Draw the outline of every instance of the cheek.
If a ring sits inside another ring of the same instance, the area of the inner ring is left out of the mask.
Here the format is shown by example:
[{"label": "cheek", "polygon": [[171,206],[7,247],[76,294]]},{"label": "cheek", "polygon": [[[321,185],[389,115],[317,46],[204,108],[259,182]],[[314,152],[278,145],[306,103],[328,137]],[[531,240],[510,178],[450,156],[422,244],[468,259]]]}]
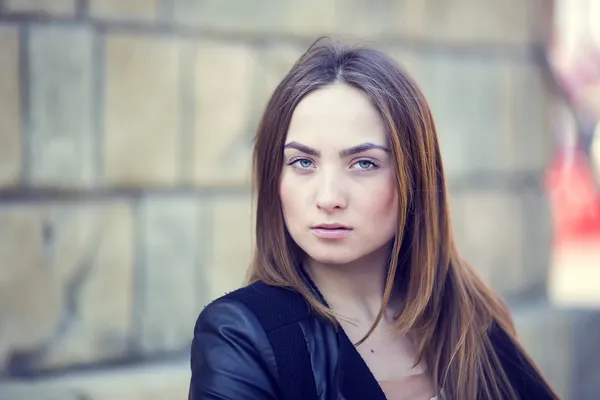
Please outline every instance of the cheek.
[{"label": "cheek", "polygon": [[285,173],[282,173],[281,178],[279,189],[279,192],[284,215],[287,224],[288,216],[295,213],[298,206],[299,196],[298,189],[298,185],[293,184],[289,178]]},{"label": "cheek", "polygon": [[398,194],[394,183],[387,179],[386,181],[374,186],[368,196],[367,206],[370,213],[374,220],[395,224],[397,220],[398,210]]}]

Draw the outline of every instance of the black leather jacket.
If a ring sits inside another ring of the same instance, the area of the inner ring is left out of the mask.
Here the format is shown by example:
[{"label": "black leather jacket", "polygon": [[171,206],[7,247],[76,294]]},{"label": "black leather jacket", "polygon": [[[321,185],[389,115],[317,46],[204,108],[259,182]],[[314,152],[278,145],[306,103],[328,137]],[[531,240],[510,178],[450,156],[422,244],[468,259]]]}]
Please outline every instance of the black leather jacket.
[{"label": "black leather jacket", "polygon": [[[343,397],[340,392],[342,375],[339,371],[339,363],[341,344],[338,330],[333,326],[311,315],[306,304],[302,302],[303,310],[298,314],[289,313],[286,306],[292,303],[298,304],[298,295],[283,289],[274,288],[258,283],[217,300],[205,308],[198,318],[195,329],[191,355],[192,377],[190,388],[190,399],[195,400],[222,399],[248,400],[283,399],[282,388],[290,382],[280,382],[281,365],[277,365],[276,359],[268,334],[276,330],[280,331],[288,326],[299,326],[310,357],[308,368],[301,371],[308,375],[316,390],[316,399],[352,399],[357,397]],[[277,326],[266,329],[249,307],[237,298],[240,294],[253,296],[259,300],[258,308],[284,314],[283,322]],[[380,399],[384,399],[383,394],[379,389]],[[288,362],[299,362],[295,358]]]},{"label": "black leather jacket", "polygon": [[[312,315],[297,293],[257,283],[220,298],[207,306],[200,315],[196,324],[191,354],[192,378],[190,388],[190,400],[226,399],[231,400],[271,400],[285,398],[331,400],[384,400],[385,396],[376,380],[346,335],[331,324]],[[523,399],[554,399],[548,388],[535,378],[537,373],[521,359],[513,346],[508,346],[506,340],[500,336],[493,338],[497,345],[506,371]],[[308,359],[304,362],[294,349],[292,329],[286,332],[286,328],[299,328],[300,344],[305,344],[308,351]],[[283,341],[283,348],[289,356],[282,362],[275,356],[273,345]],[[272,323],[266,325],[264,315],[270,315]],[[303,304],[300,312],[292,305]],[[298,393],[298,387],[307,389],[302,393]],[[299,385],[296,378],[307,383]]]}]

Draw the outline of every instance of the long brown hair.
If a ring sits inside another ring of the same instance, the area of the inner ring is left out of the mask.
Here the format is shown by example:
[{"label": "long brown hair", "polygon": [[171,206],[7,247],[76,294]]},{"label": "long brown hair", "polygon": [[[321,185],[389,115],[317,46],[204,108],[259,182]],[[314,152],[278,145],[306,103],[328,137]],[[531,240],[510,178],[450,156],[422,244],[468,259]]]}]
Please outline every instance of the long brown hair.
[{"label": "long brown hair", "polygon": [[458,252],[452,232],[444,173],[435,124],[427,100],[411,77],[390,58],[378,50],[360,47],[349,47],[322,37],[315,42],[295,64],[275,90],[267,105],[259,125],[254,148],[254,165],[256,200],[256,246],[254,260],[249,272],[250,283],[259,280],[271,285],[293,288],[303,296],[318,315],[336,324],[335,315],[315,297],[298,270],[303,254],[288,234],[284,223],[279,193],[280,176],[283,163],[283,149],[289,124],[295,107],[310,92],[336,82],[342,82],[357,88],[367,95],[380,113],[386,126],[392,153],[397,164],[396,176],[399,200],[398,232],[393,243],[382,306],[375,322],[365,337],[371,334],[383,315],[393,291],[398,291],[404,303],[396,327],[398,331],[415,337],[419,359],[424,358],[431,372],[436,388],[443,388],[446,395],[453,399],[514,399],[518,397],[503,369],[488,332],[494,324],[504,330],[517,349],[527,357],[515,338],[513,323],[506,306],[488,288]]}]

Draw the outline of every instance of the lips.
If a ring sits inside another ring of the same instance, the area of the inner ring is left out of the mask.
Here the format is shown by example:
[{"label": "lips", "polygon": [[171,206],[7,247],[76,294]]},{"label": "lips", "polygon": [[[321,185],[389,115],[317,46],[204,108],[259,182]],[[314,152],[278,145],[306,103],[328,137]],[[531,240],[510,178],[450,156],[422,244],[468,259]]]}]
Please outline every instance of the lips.
[{"label": "lips", "polygon": [[342,239],[347,237],[351,235],[353,230],[351,228],[341,224],[319,224],[321,225],[314,226],[311,230],[314,235],[320,238],[325,239]]}]

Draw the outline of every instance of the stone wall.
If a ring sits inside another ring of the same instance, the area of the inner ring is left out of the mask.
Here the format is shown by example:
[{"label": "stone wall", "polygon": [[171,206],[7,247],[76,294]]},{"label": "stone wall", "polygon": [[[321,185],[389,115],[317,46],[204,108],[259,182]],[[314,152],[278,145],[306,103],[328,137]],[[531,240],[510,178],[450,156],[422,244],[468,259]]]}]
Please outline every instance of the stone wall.
[{"label": "stone wall", "polygon": [[[544,36],[541,1],[407,0],[348,1],[126,0],[4,0],[0,5],[0,345],[0,399],[158,399],[185,398],[189,376],[187,356],[194,320],[204,304],[240,284],[251,254],[250,145],[258,117],[272,89],[301,52],[320,34],[363,38],[394,56],[414,74],[431,102],[438,123],[452,197],[454,221],[461,248],[487,281],[510,301],[524,342],[558,389],[566,395],[582,389],[573,384],[575,319],[551,309],[543,302],[551,227],[539,179],[551,153],[550,91],[535,51]],[[565,349],[548,356],[548,347]]]}]

